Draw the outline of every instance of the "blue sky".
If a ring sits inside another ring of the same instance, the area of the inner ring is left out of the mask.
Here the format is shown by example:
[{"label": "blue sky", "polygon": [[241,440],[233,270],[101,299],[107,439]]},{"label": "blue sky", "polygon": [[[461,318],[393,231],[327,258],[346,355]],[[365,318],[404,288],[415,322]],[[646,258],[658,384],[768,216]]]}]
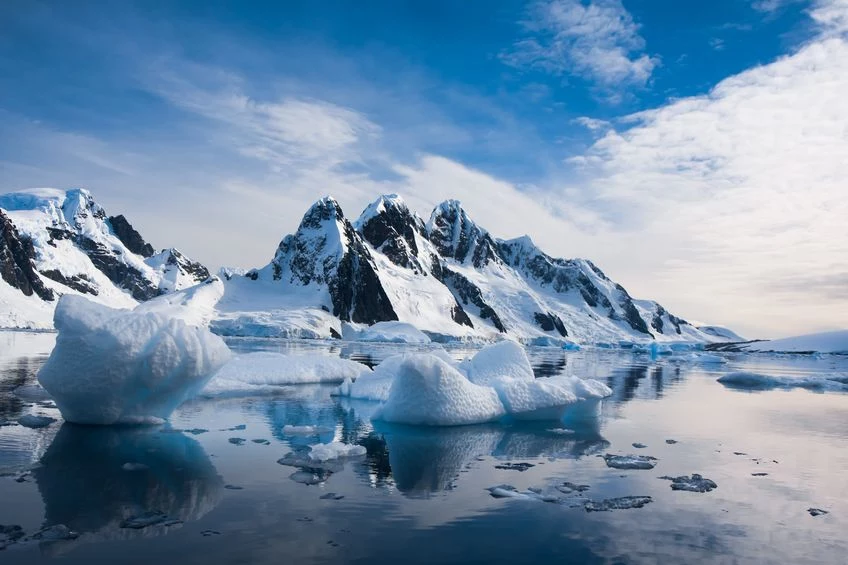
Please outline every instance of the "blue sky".
[{"label": "blue sky", "polygon": [[725,324],[753,335],[770,336],[844,326],[848,302],[848,232],[844,226],[848,106],[845,102],[848,8],[846,0],[721,0],[710,2],[635,0],[280,2],[40,2],[11,0],[0,5],[0,192],[38,186],[88,186],[109,211],[124,212],[156,246],[174,245],[210,265],[258,266],[267,262],[281,236],[291,231],[310,202],[331,192],[353,217],[380,192],[400,192],[424,215],[441,198],[459,197],[478,220],[499,237],[528,234],[553,255],[590,257],[637,296],[654,298],[684,317]]}]

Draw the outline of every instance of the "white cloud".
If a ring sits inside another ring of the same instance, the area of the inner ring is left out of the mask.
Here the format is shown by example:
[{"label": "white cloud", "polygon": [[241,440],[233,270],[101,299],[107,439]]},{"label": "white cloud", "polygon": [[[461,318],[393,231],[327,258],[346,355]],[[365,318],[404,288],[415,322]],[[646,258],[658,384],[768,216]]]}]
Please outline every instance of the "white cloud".
[{"label": "white cloud", "polygon": [[660,60],[644,53],[645,43],[639,33],[639,27],[619,0],[594,0],[587,4],[577,0],[546,0],[532,5],[528,19],[521,23],[528,35],[516,42],[510,50],[501,54],[501,60],[512,67],[536,69],[556,75],[573,74],[595,82],[603,89],[624,85],[645,85]]},{"label": "white cloud", "polygon": [[[822,24],[822,35],[793,54],[721,81],[708,95],[680,99],[660,108],[630,116],[631,129],[607,132],[579,161],[586,179],[583,206],[599,211],[604,218],[603,233],[619,232],[623,257],[609,259],[637,294],[664,297],[673,311],[738,327],[741,331],[763,336],[784,332],[814,330],[844,326],[848,303],[846,293],[833,290],[848,277],[848,185],[848,96],[848,41],[832,32],[848,13],[848,2],[819,2],[810,14]],[[599,260],[603,266],[608,254],[600,250]]]}]

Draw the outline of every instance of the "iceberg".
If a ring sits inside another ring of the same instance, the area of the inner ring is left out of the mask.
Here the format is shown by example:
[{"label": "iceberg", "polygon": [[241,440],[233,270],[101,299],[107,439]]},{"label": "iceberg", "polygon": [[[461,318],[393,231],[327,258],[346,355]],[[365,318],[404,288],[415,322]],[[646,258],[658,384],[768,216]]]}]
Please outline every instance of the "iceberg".
[{"label": "iceberg", "polygon": [[170,316],[167,307],[157,311],[131,311],[110,308],[73,295],[64,295],[57,306],[54,317],[54,324],[59,333],[53,351],[38,376],[39,382],[52,396],[66,421],[83,424],[153,423],[165,420],[177,406],[200,390],[214,373],[230,359],[231,353],[223,340],[205,328],[190,325],[183,319]]},{"label": "iceberg", "polygon": [[229,396],[278,391],[281,386],[292,385],[326,383],[339,384],[347,379],[356,380],[360,375],[372,373],[368,367],[357,362],[321,354],[289,355],[272,352],[255,352],[234,357],[216,373],[202,391],[202,396]]},{"label": "iceberg", "polygon": [[414,354],[406,357],[399,365],[386,400],[377,414],[377,418],[387,422],[407,424],[444,426],[472,424],[494,421],[503,416],[506,411],[495,390],[490,387],[474,384],[456,368],[435,355],[425,354]]},{"label": "iceberg", "polygon": [[511,341],[503,341],[483,348],[469,359],[457,364],[443,349],[427,353],[398,355],[387,358],[371,372],[362,374],[357,380],[346,380],[335,393],[340,396],[382,403],[374,414],[373,418],[395,423],[446,426],[490,422],[506,417],[522,420],[560,420],[570,411],[580,412],[579,406],[585,405],[587,414],[594,413],[592,407],[598,407],[596,401],[611,394],[611,389],[598,381],[563,376],[536,378],[523,346]]},{"label": "iceberg", "polygon": [[751,372],[732,372],[719,378],[718,382],[729,388],[741,390],[762,391],[778,389],[784,389],[801,388],[813,391],[826,392],[824,391],[848,392],[848,375],[840,374],[811,375],[807,376],[774,376]]}]

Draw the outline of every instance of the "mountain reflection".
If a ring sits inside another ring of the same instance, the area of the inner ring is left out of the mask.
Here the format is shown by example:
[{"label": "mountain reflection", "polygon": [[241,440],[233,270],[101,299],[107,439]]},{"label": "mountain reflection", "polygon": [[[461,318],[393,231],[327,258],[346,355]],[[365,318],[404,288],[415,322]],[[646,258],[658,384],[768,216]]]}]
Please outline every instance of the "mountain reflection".
[{"label": "mountain reflection", "polygon": [[[162,533],[164,529],[128,530],[119,528],[121,520],[145,511],[160,511],[183,521],[196,520],[214,508],[222,497],[223,481],[199,443],[179,433],[147,427],[89,427],[65,423],[42,458],[41,464],[33,473],[45,505],[45,525],[61,523],[83,534],[96,533],[98,538],[111,539]],[[135,470],[125,470],[123,465],[132,463]]]}]

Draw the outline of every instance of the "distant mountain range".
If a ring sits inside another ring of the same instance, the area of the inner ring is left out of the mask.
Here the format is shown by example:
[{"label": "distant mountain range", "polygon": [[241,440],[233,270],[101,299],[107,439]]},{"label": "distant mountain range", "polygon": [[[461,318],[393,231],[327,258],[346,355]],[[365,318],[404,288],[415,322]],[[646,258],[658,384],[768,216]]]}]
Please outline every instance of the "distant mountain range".
[{"label": "distant mountain range", "polygon": [[[268,266],[248,271],[221,269],[226,288],[211,328],[224,335],[324,338],[341,336],[344,324],[365,325],[390,321],[407,322],[437,340],[515,338],[531,343],[642,341],[646,340],[715,342],[735,340],[739,337],[722,327],[697,327],[672,314],[655,301],[634,299],[589,260],[551,258],[526,237],[508,240],[497,239],[473,221],[457,200],[440,203],[425,223],[397,194],[378,197],[353,223],[347,219],[338,203],[331,197],[322,198],[306,212],[296,232],[283,238]],[[0,327],[50,328],[57,296],[66,293],[82,294],[113,307],[130,307],[156,296],[184,289],[210,277],[207,269],[171,247],[157,253],[122,215],[109,216],[85,189],[59,191],[45,189],[0,195]]]}]

